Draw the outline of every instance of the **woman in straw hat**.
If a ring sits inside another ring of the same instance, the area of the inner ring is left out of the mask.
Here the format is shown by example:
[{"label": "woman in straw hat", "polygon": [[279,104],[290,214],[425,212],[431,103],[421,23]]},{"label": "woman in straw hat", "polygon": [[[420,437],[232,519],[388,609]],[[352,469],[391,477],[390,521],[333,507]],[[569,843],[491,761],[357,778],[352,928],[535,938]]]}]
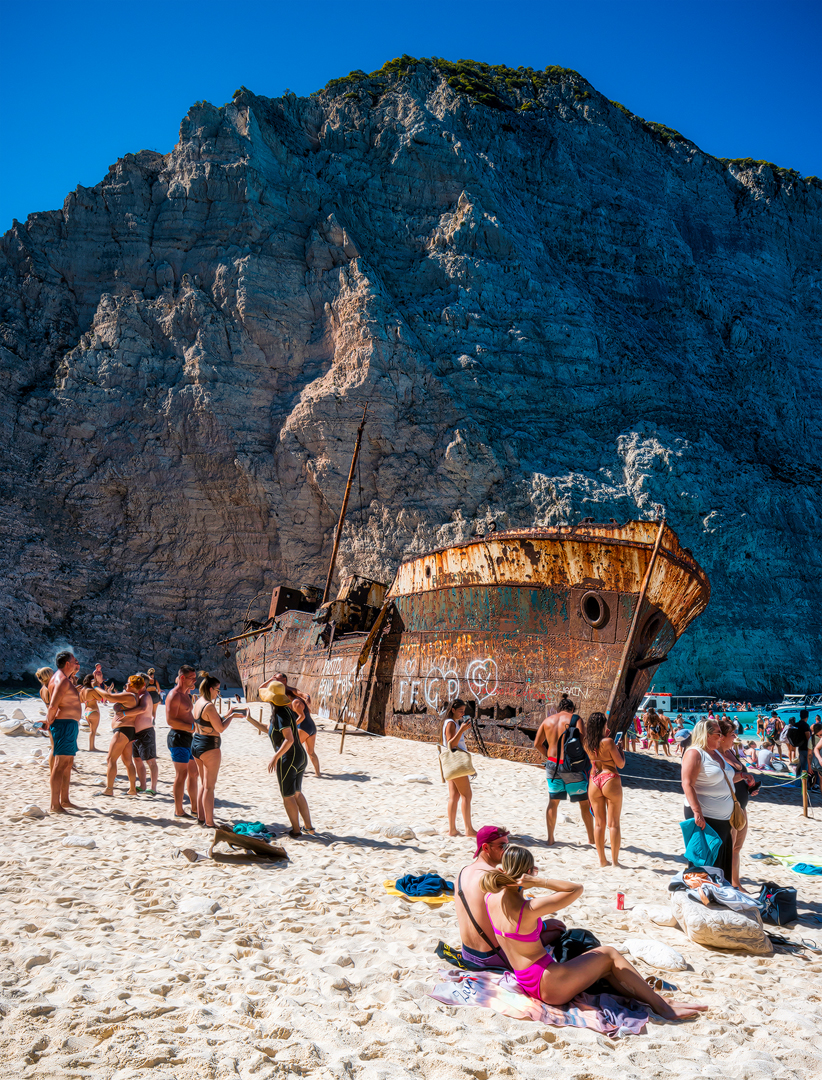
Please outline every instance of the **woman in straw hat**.
[{"label": "woman in straw hat", "polygon": [[278,673],[279,677],[275,676],[261,685],[259,693],[260,700],[270,703],[273,708],[271,722],[267,730],[263,725],[249,717],[249,721],[260,730],[267,731],[275,753],[268,766],[269,773],[275,772],[284,806],[291,825],[290,836],[295,839],[301,836],[300,818],[302,817],[306,832],[314,833],[306,799],[301,790],[302,781],[307,763],[307,756],[299,735],[298,720],[291,706],[297,695],[282,679],[282,674]]}]

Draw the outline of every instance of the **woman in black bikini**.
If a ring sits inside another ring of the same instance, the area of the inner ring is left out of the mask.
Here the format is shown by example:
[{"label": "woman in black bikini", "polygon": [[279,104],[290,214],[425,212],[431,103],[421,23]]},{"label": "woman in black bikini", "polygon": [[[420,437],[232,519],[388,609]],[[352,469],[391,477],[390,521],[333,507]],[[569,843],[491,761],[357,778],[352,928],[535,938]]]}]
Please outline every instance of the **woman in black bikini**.
[{"label": "woman in black bikini", "polygon": [[152,717],[156,720],[156,715],[159,704],[161,700],[161,690],[156,678],[155,669],[149,668],[147,673],[148,679],[146,687],[151,697],[153,708]]},{"label": "woman in black bikini", "polygon": [[109,690],[96,689],[96,693],[103,700],[121,707],[115,710],[111,725],[112,731],[112,738],[108,749],[106,783],[104,790],[96,794],[103,796],[113,796],[117,770],[117,761],[122,758],[129,782],[129,795],[136,795],[136,769],[133,761],[132,742],[136,735],[134,723],[137,715],[142,715],[148,710],[150,715],[150,698],[145,689],[145,682],[142,676],[134,675],[129,677],[122,693],[116,693]]},{"label": "woman in black bikini", "polygon": [[210,828],[217,828],[214,819],[214,793],[221,762],[221,734],[226,730],[234,716],[247,714],[247,709],[233,708],[223,719],[213,703],[219,692],[221,680],[212,676],[206,676],[199,685],[199,696],[193,707],[192,714],[195,726],[195,733],[192,740],[191,753],[196,762],[200,781],[199,787],[197,813],[199,823]]}]

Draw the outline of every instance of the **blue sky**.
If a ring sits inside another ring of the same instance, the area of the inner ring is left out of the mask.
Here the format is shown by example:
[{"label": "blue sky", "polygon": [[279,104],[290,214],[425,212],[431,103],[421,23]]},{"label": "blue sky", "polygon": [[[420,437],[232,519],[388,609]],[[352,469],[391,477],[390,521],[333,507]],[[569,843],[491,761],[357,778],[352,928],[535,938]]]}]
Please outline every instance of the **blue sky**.
[{"label": "blue sky", "polygon": [[1,9],[4,164],[0,172],[0,232],[32,212],[60,207],[66,194],[79,184],[94,186],[118,157],[144,148],[170,151],[189,105],[202,98],[223,105],[241,83],[260,95],[278,96],[287,88],[305,95],[352,69],[374,70],[401,53],[540,67],[556,64],[576,69],[601,91],[647,119],[667,123],[716,156],[760,158],[808,174],[822,175],[822,98],[818,90],[822,44],[822,4],[817,0],[626,0],[484,2],[343,3],[217,2],[178,3],[150,0],[137,4],[42,0],[6,1]]}]

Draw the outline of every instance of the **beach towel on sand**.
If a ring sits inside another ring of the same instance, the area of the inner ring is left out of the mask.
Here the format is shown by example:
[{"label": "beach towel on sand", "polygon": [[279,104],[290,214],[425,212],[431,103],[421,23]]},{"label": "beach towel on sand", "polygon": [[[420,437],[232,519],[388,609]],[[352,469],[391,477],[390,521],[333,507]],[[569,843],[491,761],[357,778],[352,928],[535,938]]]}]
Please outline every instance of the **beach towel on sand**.
[{"label": "beach towel on sand", "polygon": [[650,1014],[646,1007],[636,1001],[605,994],[599,995],[580,994],[569,1003],[560,1007],[548,1005],[524,994],[510,973],[453,971],[441,972],[446,980],[434,987],[429,996],[448,1005],[484,1007],[505,1015],[520,1019],[528,1019],[555,1027],[569,1026],[590,1028],[612,1037],[643,1033]]},{"label": "beach towel on sand", "polygon": [[240,822],[234,823],[233,832],[239,835],[245,835],[262,839],[267,841],[273,834],[262,822]]},{"label": "beach towel on sand", "polygon": [[399,896],[411,902],[422,902],[431,906],[440,906],[445,903],[453,901],[454,898],[453,893],[442,893],[436,896],[410,896],[396,888],[394,881],[386,879],[383,883],[385,891],[390,895],[395,896]]},{"label": "beach towel on sand", "polygon": [[437,874],[427,873],[422,875],[414,875],[408,874],[395,881],[395,886],[400,892],[413,897],[431,897],[446,893],[454,893],[453,882],[447,881]]}]

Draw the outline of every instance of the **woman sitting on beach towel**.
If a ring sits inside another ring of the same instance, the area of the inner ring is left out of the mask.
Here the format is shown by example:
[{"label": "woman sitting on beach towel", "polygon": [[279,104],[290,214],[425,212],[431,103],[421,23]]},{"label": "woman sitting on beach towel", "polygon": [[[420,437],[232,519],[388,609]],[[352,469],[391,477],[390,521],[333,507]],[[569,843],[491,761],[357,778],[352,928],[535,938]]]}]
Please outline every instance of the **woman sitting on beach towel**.
[{"label": "woman sitting on beach towel", "polygon": [[[549,1005],[563,1005],[601,978],[609,982],[617,994],[644,1002],[658,1015],[669,1020],[683,1019],[705,1010],[707,1006],[667,1001],[654,992],[627,959],[612,946],[600,946],[564,963],[554,962],[541,943],[542,915],[566,907],[582,894],[583,885],[534,876],[534,858],[527,849],[510,844],[503,855],[500,869],[487,872],[481,879],[481,886],[486,892],[485,903],[492,926],[519,986],[528,995]],[[540,888],[552,890],[547,896],[525,899],[522,895],[523,888]]]},{"label": "woman sitting on beach towel", "polygon": [[611,737],[607,725],[607,718],[602,712],[593,712],[585,724],[585,743],[592,765],[588,789],[589,800],[594,816],[594,840],[601,867],[607,867],[609,863],[605,855],[605,838],[606,818],[610,833],[611,854],[614,866],[619,866],[618,860],[621,842],[620,818],[622,805],[623,791],[618,769],[625,767],[625,756]]}]

